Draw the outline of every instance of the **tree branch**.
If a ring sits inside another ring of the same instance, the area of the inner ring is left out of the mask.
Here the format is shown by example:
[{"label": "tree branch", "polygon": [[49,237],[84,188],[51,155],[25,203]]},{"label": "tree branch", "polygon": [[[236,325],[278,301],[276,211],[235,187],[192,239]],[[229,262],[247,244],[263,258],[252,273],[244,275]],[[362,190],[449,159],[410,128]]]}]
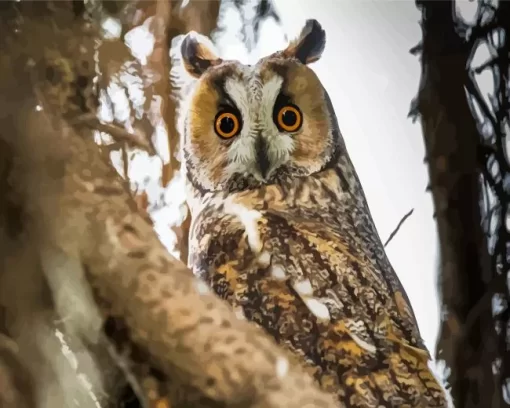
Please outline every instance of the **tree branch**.
[{"label": "tree branch", "polygon": [[156,153],[154,146],[150,141],[150,138],[146,135],[129,132],[115,124],[100,122],[94,113],[85,114],[68,123],[72,126],[84,126],[98,131],[107,133],[112,136],[113,139],[118,142],[126,142],[128,146],[146,151],[150,155],[155,155]]},{"label": "tree branch", "polygon": [[[72,367],[66,363],[61,346],[54,337],[57,318],[70,343],[99,365],[90,370],[96,385],[110,375],[104,368],[105,361],[115,368],[120,367],[144,407],[171,406],[175,408],[227,407],[339,407],[336,398],[323,392],[294,356],[280,348],[260,327],[238,319],[227,303],[219,299],[180,262],[171,256],[159,240],[146,215],[140,213],[127,185],[101,154],[88,127],[68,125],[78,116],[95,111],[93,56],[98,37],[95,26],[82,16],[78,17],[71,1],[8,4],[15,13],[23,9],[23,19],[0,13],[0,24],[9,35],[0,39],[0,142],[8,147],[9,155],[0,157],[1,187],[13,194],[20,214],[16,237],[0,231],[0,236],[19,251],[14,256],[1,244],[2,261],[10,256],[8,268],[2,265],[0,303],[12,317],[8,335],[16,330],[16,341],[24,347],[24,363],[29,366],[32,355],[38,357],[30,372],[36,396],[58,395],[36,404],[42,408],[67,405],[80,394],[84,407],[92,406]],[[6,208],[13,200],[0,194],[0,211]],[[31,293],[19,275],[34,277],[29,281]],[[23,299],[8,293],[25,288]],[[29,40],[37,36],[46,47],[42,47]],[[25,309],[22,319],[18,319],[19,309]],[[115,362],[104,356],[106,349]],[[4,170],[3,159],[10,162]]]},{"label": "tree branch", "polygon": [[415,209],[411,209],[408,213],[407,212],[399,222],[394,230],[390,235],[384,245],[385,248],[391,241],[398,232],[405,221],[413,214],[414,210]]},{"label": "tree branch", "polygon": [[[80,314],[75,304],[87,304],[85,293],[92,289],[103,318],[118,330],[106,330],[106,334],[114,343],[138,381],[149,378],[159,383],[160,398],[166,398],[178,406],[188,406],[190,395],[182,396],[182,387],[197,394],[190,397],[220,402],[225,406],[268,407],[333,407],[337,405],[332,396],[324,394],[298,364],[257,326],[238,319],[228,305],[209,292],[206,285],[195,278],[183,264],[169,255],[149,223],[139,213],[126,185],[114,170],[102,160],[99,150],[90,137],[80,136],[63,122],[35,110],[34,102],[17,111],[18,126],[15,139],[7,141],[14,147],[21,172],[17,180],[34,222],[32,234],[38,237],[38,243],[49,281],[54,280],[55,269],[62,261],[73,288],[72,304],[67,302],[59,291],[65,290],[54,286],[53,294],[60,312],[67,311],[67,329],[91,343],[102,334],[90,311]],[[80,264],[85,272],[81,279],[78,270],[69,267]]]}]

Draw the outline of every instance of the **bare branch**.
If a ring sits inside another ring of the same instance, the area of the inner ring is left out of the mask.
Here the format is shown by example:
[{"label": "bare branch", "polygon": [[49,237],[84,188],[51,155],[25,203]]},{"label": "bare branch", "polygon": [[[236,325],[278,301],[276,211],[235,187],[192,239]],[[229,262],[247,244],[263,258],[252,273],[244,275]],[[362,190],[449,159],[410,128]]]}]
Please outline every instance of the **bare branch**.
[{"label": "bare branch", "polygon": [[[119,353],[129,360],[128,366],[140,383],[143,378],[157,379],[163,397],[167,396],[169,401],[184,404],[182,389],[194,391],[201,398],[222,402],[226,406],[267,407],[338,407],[332,396],[323,393],[289,353],[282,351],[260,328],[245,321],[240,321],[226,303],[220,300],[179,261],[172,257],[161,243],[152,227],[139,213],[126,185],[117,173],[101,159],[98,148],[89,137],[80,137],[63,122],[52,128],[54,121],[34,109],[19,110],[20,119],[15,145],[20,165],[27,173],[18,183],[25,188],[24,195],[36,224],[33,235],[37,236],[41,251],[69,260],[77,258],[85,271],[86,288],[92,289],[104,319],[117,322],[123,329],[107,333],[119,350],[138,350],[129,354]],[[95,337],[90,322],[83,321],[83,316],[70,314],[70,324],[88,340]],[[74,286],[79,285],[80,276],[73,276]],[[74,306],[65,303],[66,311]],[[41,148],[30,148],[37,143]],[[81,303],[75,296],[73,302]],[[27,131],[21,131],[26,123]],[[147,373],[158,373],[143,377]]]},{"label": "bare branch", "polygon": [[497,58],[492,58],[480,65],[480,66],[473,68],[473,72],[476,74],[479,74],[485,70],[491,68],[495,67],[500,62],[500,58],[496,57]]},{"label": "bare branch", "polygon": [[412,209],[407,213],[405,214],[398,224],[394,230],[390,235],[384,245],[385,248],[391,241],[398,232],[401,227],[406,220],[411,216],[414,211],[414,209]]},{"label": "bare branch", "polygon": [[131,133],[120,127],[114,124],[104,123],[100,122],[94,113],[89,114],[85,114],[69,122],[69,125],[74,126],[85,126],[89,128],[110,134],[117,142],[126,142],[131,148],[138,148],[152,155],[156,154],[154,147],[150,141],[149,136],[137,133]]}]

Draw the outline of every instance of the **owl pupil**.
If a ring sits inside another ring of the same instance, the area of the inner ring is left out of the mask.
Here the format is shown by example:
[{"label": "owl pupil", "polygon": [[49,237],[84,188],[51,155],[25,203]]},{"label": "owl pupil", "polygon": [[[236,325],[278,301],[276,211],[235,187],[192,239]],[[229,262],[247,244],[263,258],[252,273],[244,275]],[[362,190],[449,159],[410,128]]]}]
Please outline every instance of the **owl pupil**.
[{"label": "owl pupil", "polygon": [[292,126],[296,123],[297,119],[297,117],[296,113],[291,110],[288,109],[284,111],[282,115],[282,122],[287,126]]},{"label": "owl pupil", "polygon": [[224,134],[229,134],[234,130],[235,126],[234,120],[232,118],[228,117],[224,118],[223,118],[220,123],[220,128],[221,132],[226,133]]}]

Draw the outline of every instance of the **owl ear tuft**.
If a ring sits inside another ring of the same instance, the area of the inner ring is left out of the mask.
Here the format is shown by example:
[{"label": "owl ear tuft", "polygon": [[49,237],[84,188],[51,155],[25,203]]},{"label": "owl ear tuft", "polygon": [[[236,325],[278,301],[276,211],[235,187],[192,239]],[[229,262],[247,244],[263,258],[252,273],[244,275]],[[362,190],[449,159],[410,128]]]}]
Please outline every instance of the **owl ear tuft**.
[{"label": "owl ear tuft", "polygon": [[219,65],[222,61],[222,59],[218,57],[211,47],[200,40],[198,33],[190,31],[184,38],[181,44],[181,53],[184,66],[187,72],[194,77],[198,78],[211,66]]},{"label": "owl ear tuft", "polygon": [[317,20],[313,19],[308,19],[303,27],[299,36],[289,44],[289,45],[283,52],[284,56],[288,58],[295,58],[304,64],[309,64],[319,60],[325,48],[326,40],[326,35],[325,31]]}]

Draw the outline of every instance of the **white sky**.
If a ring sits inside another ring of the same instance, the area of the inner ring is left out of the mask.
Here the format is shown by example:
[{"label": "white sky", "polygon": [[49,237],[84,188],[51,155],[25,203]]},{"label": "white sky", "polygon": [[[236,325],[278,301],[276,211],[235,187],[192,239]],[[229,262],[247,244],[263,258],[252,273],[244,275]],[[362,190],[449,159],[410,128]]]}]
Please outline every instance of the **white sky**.
[{"label": "white sky", "polygon": [[[413,207],[415,211],[407,220],[387,248],[387,254],[408,294],[416,314],[422,335],[429,350],[434,354],[439,320],[439,311],[436,285],[438,260],[438,244],[431,195],[425,191],[428,180],[427,169],[423,162],[424,148],[420,125],[407,118],[410,104],[418,89],[420,67],[418,58],[409,54],[409,50],[421,40],[420,15],[413,0],[376,1],[372,0],[274,0],[284,24],[284,29],[291,38],[297,35],[307,18],[316,18],[326,31],[327,43],[323,57],[313,67],[330,95],[348,151],[360,178],[381,239],[384,243],[403,216]],[[161,170],[161,160],[138,153],[131,165],[130,178],[138,184],[145,184],[144,180],[150,177],[152,186],[147,189],[150,201],[157,200],[161,194],[174,198],[174,205],[151,213],[163,243],[171,248],[175,239],[168,226],[178,218],[176,210],[179,203],[175,199],[183,189],[179,181],[165,191],[158,185],[157,178]],[[233,11],[227,13],[224,22],[228,29],[221,37],[214,38],[221,57],[237,59],[247,63],[285,47],[287,43],[280,28],[271,20],[263,24],[260,45],[249,56],[240,40],[233,37],[242,23],[237,14]],[[134,53],[142,61],[152,49],[150,34],[143,28],[129,40]],[[466,14],[473,10],[472,3],[462,2],[467,8]],[[165,151],[165,142],[160,148]]]}]

